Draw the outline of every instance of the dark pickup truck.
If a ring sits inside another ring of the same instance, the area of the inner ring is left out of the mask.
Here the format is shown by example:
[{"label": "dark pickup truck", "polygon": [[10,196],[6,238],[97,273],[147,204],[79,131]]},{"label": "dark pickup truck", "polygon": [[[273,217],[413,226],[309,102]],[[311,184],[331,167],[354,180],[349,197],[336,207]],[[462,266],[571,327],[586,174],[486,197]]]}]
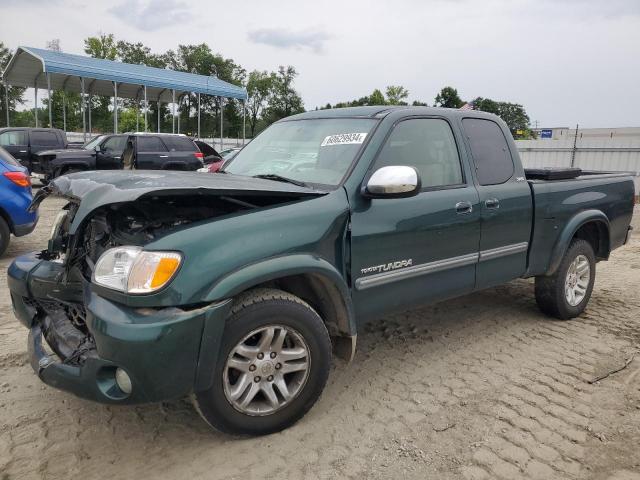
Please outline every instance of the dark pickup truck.
[{"label": "dark pickup truck", "polygon": [[[559,319],[575,318],[586,308],[595,281],[596,265],[628,241],[635,189],[631,177],[621,174],[583,174],[559,171],[537,172],[528,180],[507,126],[495,116],[479,112],[419,107],[362,107],[309,112],[276,122],[243,148],[221,173],[208,175],[170,172],[96,172],[59,177],[35,196],[34,209],[47,195],[63,197],[69,202],[57,219],[47,249],[15,259],[7,274],[15,315],[30,330],[28,344],[32,367],[45,383],[95,401],[116,404],[152,402],[190,395],[203,418],[213,427],[231,433],[264,434],[285,428],[304,416],[321,394],[329,373],[332,353],[351,360],[358,330],[369,319],[458,296],[523,277],[535,277],[535,297],[542,312]],[[565,180],[538,179],[565,175]]]},{"label": "dark pickup truck", "polygon": [[144,133],[101,135],[92,139],[79,149],[50,150],[38,152],[36,159],[34,173],[42,179],[45,183],[58,176],[81,171],[131,169],[195,171],[203,166],[203,154],[191,139],[183,135]]},{"label": "dark pickup truck", "polygon": [[52,149],[63,150],[69,148],[69,144],[67,140],[66,135],[62,130],[46,128],[32,128],[11,127],[0,129],[0,147],[2,147],[31,172],[35,171],[39,171],[38,158],[38,154],[43,151]]}]

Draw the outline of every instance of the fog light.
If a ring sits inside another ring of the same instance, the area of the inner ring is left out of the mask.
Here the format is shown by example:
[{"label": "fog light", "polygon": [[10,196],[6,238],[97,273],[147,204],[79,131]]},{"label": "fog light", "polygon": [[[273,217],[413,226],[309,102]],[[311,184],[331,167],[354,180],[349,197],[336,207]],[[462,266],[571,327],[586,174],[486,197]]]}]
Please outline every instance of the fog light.
[{"label": "fog light", "polygon": [[117,368],[115,374],[116,382],[118,386],[124,393],[129,394],[132,392],[132,383],[130,378],[128,374],[122,368]]}]

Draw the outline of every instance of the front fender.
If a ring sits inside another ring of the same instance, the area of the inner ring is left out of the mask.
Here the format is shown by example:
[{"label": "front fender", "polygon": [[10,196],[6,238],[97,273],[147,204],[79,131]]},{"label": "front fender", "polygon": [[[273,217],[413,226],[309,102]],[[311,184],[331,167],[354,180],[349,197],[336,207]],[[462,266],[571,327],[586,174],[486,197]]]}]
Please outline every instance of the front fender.
[{"label": "front fender", "polygon": [[566,251],[572,239],[577,231],[584,225],[592,221],[603,223],[606,227],[607,232],[609,232],[609,219],[602,211],[593,209],[582,211],[573,216],[566,224],[559,236],[552,250],[551,258],[546,275],[553,275],[559,266]]},{"label": "front fender", "polygon": [[334,285],[342,298],[346,312],[348,322],[345,326],[349,335],[356,335],[356,326],[351,298],[350,291],[343,277],[334,266],[322,258],[312,254],[295,254],[275,257],[248,265],[228,274],[216,281],[207,293],[202,301],[209,302],[214,302],[229,298],[262,283],[293,275],[312,274],[324,277]]}]

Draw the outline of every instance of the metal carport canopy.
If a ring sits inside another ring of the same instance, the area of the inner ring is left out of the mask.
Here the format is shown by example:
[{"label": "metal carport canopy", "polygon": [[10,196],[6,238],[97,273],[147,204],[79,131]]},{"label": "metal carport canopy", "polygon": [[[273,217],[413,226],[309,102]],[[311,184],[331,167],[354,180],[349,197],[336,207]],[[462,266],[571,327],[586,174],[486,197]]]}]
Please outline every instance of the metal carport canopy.
[{"label": "metal carport canopy", "polygon": [[19,47],[3,73],[3,82],[8,85],[47,89],[47,73],[50,78],[50,86],[52,90],[64,90],[68,92],[82,92],[80,77],[85,79],[85,92],[92,95],[114,96],[114,82],[117,83],[117,93],[119,98],[143,99],[143,86],[147,86],[147,98],[151,101],[159,101],[169,103],[173,101],[173,90],[178,95],[186,93],[198,93],[207,95],[246,100],[247,96],[246,89],[223,81],[214,77],[101,59],[28,47]]}]

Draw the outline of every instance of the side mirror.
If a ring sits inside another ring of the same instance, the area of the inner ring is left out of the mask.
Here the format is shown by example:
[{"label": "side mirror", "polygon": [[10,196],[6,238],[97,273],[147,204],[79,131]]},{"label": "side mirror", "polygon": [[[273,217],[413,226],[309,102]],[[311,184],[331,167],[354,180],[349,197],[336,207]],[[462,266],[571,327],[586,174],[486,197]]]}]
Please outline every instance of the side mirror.
[{"label": "side mirror", "polygon": [[372,198],[401,198],[414,196],[420,191],[421,183],[419,175],[417,171],[414,167],[406,166],[386,166],[375,171],[368,181],[363,193],[366,196]]},{"label": "side mirror", "polygon": [[101,145],[96,145],[95,147],[95,151],[98,153],[102,152],[102,149]]}]

